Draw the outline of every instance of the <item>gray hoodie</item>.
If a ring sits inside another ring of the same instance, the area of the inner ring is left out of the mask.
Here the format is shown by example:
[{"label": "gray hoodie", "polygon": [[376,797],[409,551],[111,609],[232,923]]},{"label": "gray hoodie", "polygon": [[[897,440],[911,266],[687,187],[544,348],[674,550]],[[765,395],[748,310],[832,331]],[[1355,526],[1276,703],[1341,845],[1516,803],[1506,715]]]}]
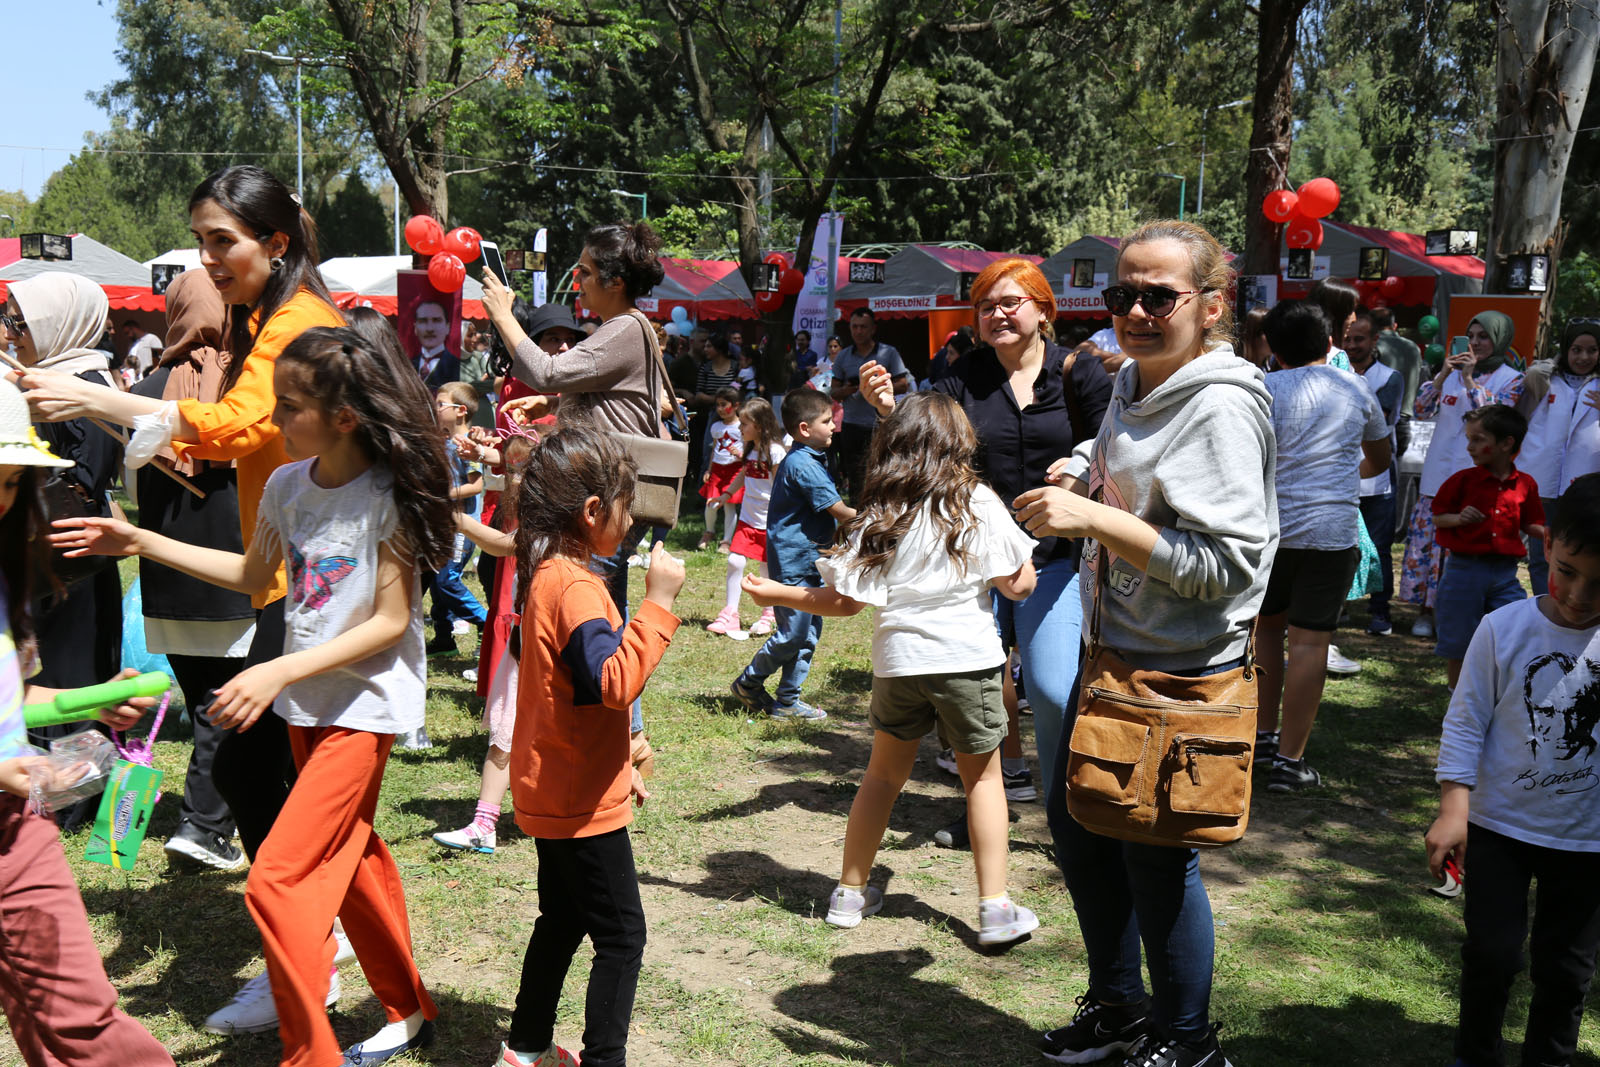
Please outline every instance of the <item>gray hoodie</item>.
[{"label": "gray hoodie", "polygon": [[[1100,640],[1135,666],[1172,671],[1209,667],[1242,657],[1267,584],[1278,537],[1271,399],[1260,371],[1223,342],[1187,364],[1142,400],[1135,401],[1139,365],[1130,359],[1121,370],[1090,461],[1090,497],[1129,512],[1161,528],[1147,572],[1108,554],[1107,587],[1102,593]],[[1087,642],[1100,545],[1087,541],[1080,571]]]}]

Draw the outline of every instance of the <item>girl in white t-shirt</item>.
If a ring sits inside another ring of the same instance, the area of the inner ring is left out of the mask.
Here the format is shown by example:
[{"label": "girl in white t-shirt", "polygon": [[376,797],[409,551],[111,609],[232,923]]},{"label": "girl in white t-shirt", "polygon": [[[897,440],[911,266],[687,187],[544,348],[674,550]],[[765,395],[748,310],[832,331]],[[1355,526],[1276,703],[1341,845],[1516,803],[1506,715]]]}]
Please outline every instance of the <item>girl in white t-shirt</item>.
[{"label": "girl in white t-shirt", "polygon": [[742,496],[735,495],[725,504],[717,500],[731,484],[742,468],[744,451],[737,413],[740,403],[740,394],[736,388],[729,386],[718,390],[715,396],[715,418],[710,425],[709,438],[712,451],[707,471],[702,480],[700,494],[705,500],[705,532],[697,548],[707,549],[716,537],[717,515],[723,515],[723,537],[719,545],[724,552],[730,549]]},{"label": "girl in white t-shirt", "polygon": [[771,632],[775,622],[774,610],[767,608],[748,632],[742,630],[739,614],[740,583],[748,561],[757,561],[762,578],[767,576],[766,551],[767,518],[774,476],[787,451],[783,432],[769,401],[757,398],[744,401],[736,410],[742,442],[743,465],[722,493],[712,499],[712,504],[727,505],[743,490],[739,516],[731,542],[727,570],[725,606],[706,628],[710,632],[741,640]]},{"label": "girl in white t-shirt", "polygon": [[[397,351],[370,345],[349,329],[312,328],[288,346],[275,362],[273,418],[291,461],[268,478],[251,544],[243,555],[187,545],[113,519],[69,520],[76,528],[51,539],[77,554],[140,555],[224,587],[251,594],[269,588],[280,565],[288,566],[284,655],[241,672],[218,690],[210,713],[216,725],[246,731],[268,710],[286,720],[298,776],[282,812],[254,859],[246,889],[246,902],[261,931],[286,1062],[338,1062],[341,1057],[374,1061],[431,1043],[436,1012],[412,956],[400,873],[373,824],[382,776],[395,735],[422,725],[426,681],[419,569],[442,566],[450,557],[455,533],[446,455],[427,389]],[[327,1016],[333,921],[338,914],[390,1024],[342,1053]]]},{"label": "girl in white t-shirt", "polygon": [[1038,927],[1032,911],[1011,901],[1006,891],[1009,823],[999,749],[1008,729],[1001,674],[1007,657],[993,624],[989,586],[1013,600],[1024,600],[1036,583],[1030,556],[1036,543],[1019,529],[1007,507],[973,470],[976,435],[958,403],[944,394],[928,392],[904,398],[880,424],[870,446],[863,495],[857,515],[840,529],[840,544],[817,562],[825,588],[795,588],[751,576],[742,585],[757,603],[821,615],[847,616],[874,605],[873,682],[870,716],[874,737],[869,763],[850,812],[840,881],[830,898],[827,923],[850,928],[882,907],[882,891],[866,884],[892,808],[913,767],[922,737],[938,726],[954,753],[968,801],[968,822],[980,896],[978,940],[985,945],[1013,942]]}]

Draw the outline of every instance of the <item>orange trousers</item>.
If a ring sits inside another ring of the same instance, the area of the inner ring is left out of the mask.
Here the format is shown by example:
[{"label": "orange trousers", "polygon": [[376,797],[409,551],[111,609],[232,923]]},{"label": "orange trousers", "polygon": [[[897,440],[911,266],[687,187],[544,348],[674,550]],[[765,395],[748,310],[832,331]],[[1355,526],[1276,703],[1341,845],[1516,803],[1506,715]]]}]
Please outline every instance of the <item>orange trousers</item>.
[{"label": "orange trousers", "polygon": [[391,1023],[421,1011],[430,1019],[438,1015],[414,962],[402,883],[391,854],[373,828],[373,817],[393,736],[336,727],[289,727],[289,737],[299,776],[250,868],[245,901],[261,932],[272,991],[278,1013],[283,1067],[339,1067],[344,1057],[325,1012],[334,947],[330,934],[335,917],[340,916],[367,980]]}]

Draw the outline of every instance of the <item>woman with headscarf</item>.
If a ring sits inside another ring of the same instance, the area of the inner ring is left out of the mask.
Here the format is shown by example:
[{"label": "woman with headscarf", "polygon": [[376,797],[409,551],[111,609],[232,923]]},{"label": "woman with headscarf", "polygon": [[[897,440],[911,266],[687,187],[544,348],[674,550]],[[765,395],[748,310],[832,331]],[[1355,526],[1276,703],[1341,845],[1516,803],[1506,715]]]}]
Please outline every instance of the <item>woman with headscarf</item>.
[{"label": "woman with headscarf", "polygon": [[[147,648],[166,655],[185,700],[194,729],[193,747],[185,780],[179,825],[164,846],[169,857],[227,871],[245,863],[243,853],[232,843],[235,820],[212,780],[213,759],[225,732],[208,719],[212,693],[243,669],[255,629],[253,608],[247,595],[223,590],[143,558],[139,568]],[[168,288],[166,346],[154,371],[129,391],[173,403],[189,399],[211,404],[220,399],[229,360],[224,350],[229,309],[203,270],[190,270],[178,276]],[[185,474],[206,495],[202,498],[147,465],[136,472],[139,526],[184,542],[230,552],[244,552],[239,522],[237,477],[233,462],[186,458],[179,460],[169,446],[157,452],[158,460]]]},{"label": "woman with headscarf", "polygon": [[1515,405],[1521,395],[1524,380],[1519,358],[1512,347],[1515,326],[1509,316],[1497,311],[1484,311],[1468,323],[1468,350],[1447,356],[1435,377],[1420,387],[1413,411],[1417,419],[1436,423],[1423,463],[1418,500],[1409,523],[1398,595],[1401,600],[1418,604],[1422,609],[1412,630],[1414,637],[1434,636],[1433,607],[1443,561],[1443,550],[1437,545],[1431,504],[1440,487],[1449,476],[1472,465],[1461,416],[1470,410],[1495,403]]},{"label": "woman with headscarf", "polygon": [[[108,299],[100,286],[76,274],[53,272],[12,283],[6,304],[5,337],[24,366],[68,374],[99,385],[115,387],[105,351],[96,348],[109,313]],[[47,600],[37,618],[39,649],[44,666],[35,683],[49,687],[70,688],[115,675],[120,667],[121,635],[121,590],[116,568],[107,566],[69,586],[64,597]],[[60,474],[90,516],[110,514],[109,490],[121,464],[122,444],[84,417],[62,422],[36,424],[37,431],[53,453],[73,463]]]}]

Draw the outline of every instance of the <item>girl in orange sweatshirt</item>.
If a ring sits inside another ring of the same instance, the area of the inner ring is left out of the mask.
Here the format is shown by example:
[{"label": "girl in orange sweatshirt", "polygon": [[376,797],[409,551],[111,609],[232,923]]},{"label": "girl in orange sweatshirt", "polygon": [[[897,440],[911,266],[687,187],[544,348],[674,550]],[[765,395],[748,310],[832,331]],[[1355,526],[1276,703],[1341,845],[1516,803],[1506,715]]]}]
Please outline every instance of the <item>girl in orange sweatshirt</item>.
[{"label": "girl in orange sweatshirt", "polygon": [[577,423],[547,438],[529,460],[518,499],[517,588],[523,592],[518,707],[512,742],[511,786],[516,822],[536,842],[540,910],[525,957],[519,994],[498,1067],[570,1067],[574,1059],[553,1042],[556,1011],[567,968],[586,933],[596,949],[588,986],[582,1060],[585,1067],[621,1067],[645,940],[645,924],[628,829],[633,806],[648,796],[631,762],[630,706],[640,695],[680,622],[670,610],[686,574],[658,541],[652,552],[643,604],[625,625],[592,561],[613,557],[630,529],[636,465],[611,435]]}]

